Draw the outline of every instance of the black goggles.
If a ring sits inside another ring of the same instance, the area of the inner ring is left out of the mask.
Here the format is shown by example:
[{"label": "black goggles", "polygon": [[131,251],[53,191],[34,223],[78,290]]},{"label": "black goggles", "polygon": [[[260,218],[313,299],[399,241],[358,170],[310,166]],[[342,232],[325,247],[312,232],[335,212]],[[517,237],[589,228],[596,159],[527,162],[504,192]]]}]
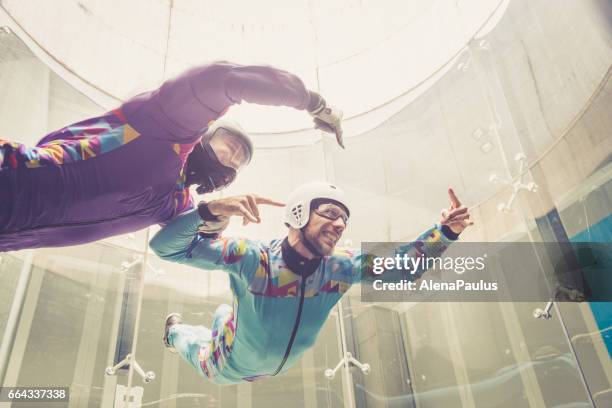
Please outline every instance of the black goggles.
[{"label": "black goggles", "polygon": [[347,225],[349,217],[347,213],[337,205],[330,203],[324,203],[313,209],[316,214],[327,219],[334,221],[341,217],[345,225]]}]

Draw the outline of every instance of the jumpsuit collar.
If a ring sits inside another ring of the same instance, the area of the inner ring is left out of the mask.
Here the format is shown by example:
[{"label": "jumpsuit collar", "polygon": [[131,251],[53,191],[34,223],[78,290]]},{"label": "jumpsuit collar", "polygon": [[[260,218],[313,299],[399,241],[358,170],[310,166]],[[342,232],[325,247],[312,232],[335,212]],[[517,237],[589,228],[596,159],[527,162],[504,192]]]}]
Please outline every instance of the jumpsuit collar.
[{"label": "jumpsuit collar", "polygon": [[292,272],[305,278],[313,274],[317,269],[321,263],[322,257],[316,257],[312,259],[308,259],[297,252],[289,243],[287,237],[282,241],[281,249],[283,260]]}]

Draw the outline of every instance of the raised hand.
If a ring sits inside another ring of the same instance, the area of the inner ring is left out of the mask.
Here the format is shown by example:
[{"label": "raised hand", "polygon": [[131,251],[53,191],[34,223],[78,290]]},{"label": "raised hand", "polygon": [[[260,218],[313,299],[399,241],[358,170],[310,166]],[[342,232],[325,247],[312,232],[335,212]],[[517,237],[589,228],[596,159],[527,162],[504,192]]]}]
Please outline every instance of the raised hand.
[{"label": "raised hand", "polygon": [[261,220],[258,206],[262,204],[265,205],[270,205],[280,207],[282,207],[286,204],[274,200],[254,195],[245,195],[229,197],[211,201],[207,205],[210,213],[216,216],[230,217],[233,216],[243,216],[243,225],[249,224],[249,222],[260,223]]},{"label": "raised hand", "polygon": [[343,112],[338,109],[331,106],[327,105],[325,100],[318,93],[310,92],[312,98],[316,100],[317,104],[310,109],[309,112],[313,119],[316,129],[318,129],[328,133],[334,133],[336,136],[336,140],[340,147],[344,148],[343,137],[343,133],[341,123],[342,122]]},{"label": "raised hand", "polygon": [[474,221],[470,220],[470,215],[466,206],[463,206],[455,194],[452,188],[448,188],[448,192],[451,203],[450,208],[441,210],[441,217],[440,224],[443,225],[447,225],[454,233],[459,234],[466,228],[469,226],[474,225]]}]

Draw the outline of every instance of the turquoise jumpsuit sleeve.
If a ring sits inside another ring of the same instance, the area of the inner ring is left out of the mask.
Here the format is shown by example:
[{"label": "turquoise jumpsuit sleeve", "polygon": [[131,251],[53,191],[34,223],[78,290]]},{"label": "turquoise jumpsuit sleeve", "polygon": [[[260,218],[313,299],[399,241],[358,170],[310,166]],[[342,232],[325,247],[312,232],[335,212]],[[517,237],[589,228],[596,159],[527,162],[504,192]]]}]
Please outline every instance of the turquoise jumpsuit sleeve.
[{"label": "turquoise jumpsuit sleeve", "polygon": [[[380,278],[380,276],[372,274],[368,276],[367,271],[372,269],[367,267],[374,254],[369,254],[358,251],[352,251],[340,249],[327,259],[328,266],[334,273],[338,279],[349,284],[354,284],[366,280]],[[449,238],[440,224],[436,224],[422,233],[413,241],[400,246],[395,251],[394,255],[414,257],[422,256],[429,257],[438,257],[458,238],[454,237]],[[421,266],[412,273],[401,277],[411,280],[417,280],[428,270]],[[384,273],[391,278],[390,274],[402,274],[406,271],[393,270],[389,270]]]},{"label": "turquoise jumpsuit sleeve", "polygon": [[263,245],[257,241],[239,238],[209,238],[199,233],[203,229],[210,233],[216,229],[221,230],[225,228],[226,222],[216,225],[212,222],[203,220],[196,209],[178,216],[159,231],[150,242],[151,249],[162,259],[208,270],[225,270],[238,279],[248,282],[259,266],[260,253],[263,249]]}]

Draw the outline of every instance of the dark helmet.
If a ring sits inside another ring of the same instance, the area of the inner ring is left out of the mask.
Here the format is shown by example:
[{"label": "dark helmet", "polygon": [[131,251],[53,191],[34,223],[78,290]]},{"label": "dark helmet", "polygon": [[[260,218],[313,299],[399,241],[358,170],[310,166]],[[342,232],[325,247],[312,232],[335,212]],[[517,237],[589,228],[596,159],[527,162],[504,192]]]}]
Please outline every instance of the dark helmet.
[{"label": "dark helmet", "polygon": [[[192,152],[187,159],[186,172],[186,185],[198,184],[197,193],[202,194],[222,189],[233,182],[238,171],[244,166],[250,163],[253,153],[253,145],[248,135],[241,126],[233,121],[224,119],[218,119],[211,125],[203,136],[201,142],[195,146]],[[217,137],[230,137],[239,143],[244,149],[244,156],[235,168],[221,161],[218,154],[213,148],[214,143],[213,139]]]}]

